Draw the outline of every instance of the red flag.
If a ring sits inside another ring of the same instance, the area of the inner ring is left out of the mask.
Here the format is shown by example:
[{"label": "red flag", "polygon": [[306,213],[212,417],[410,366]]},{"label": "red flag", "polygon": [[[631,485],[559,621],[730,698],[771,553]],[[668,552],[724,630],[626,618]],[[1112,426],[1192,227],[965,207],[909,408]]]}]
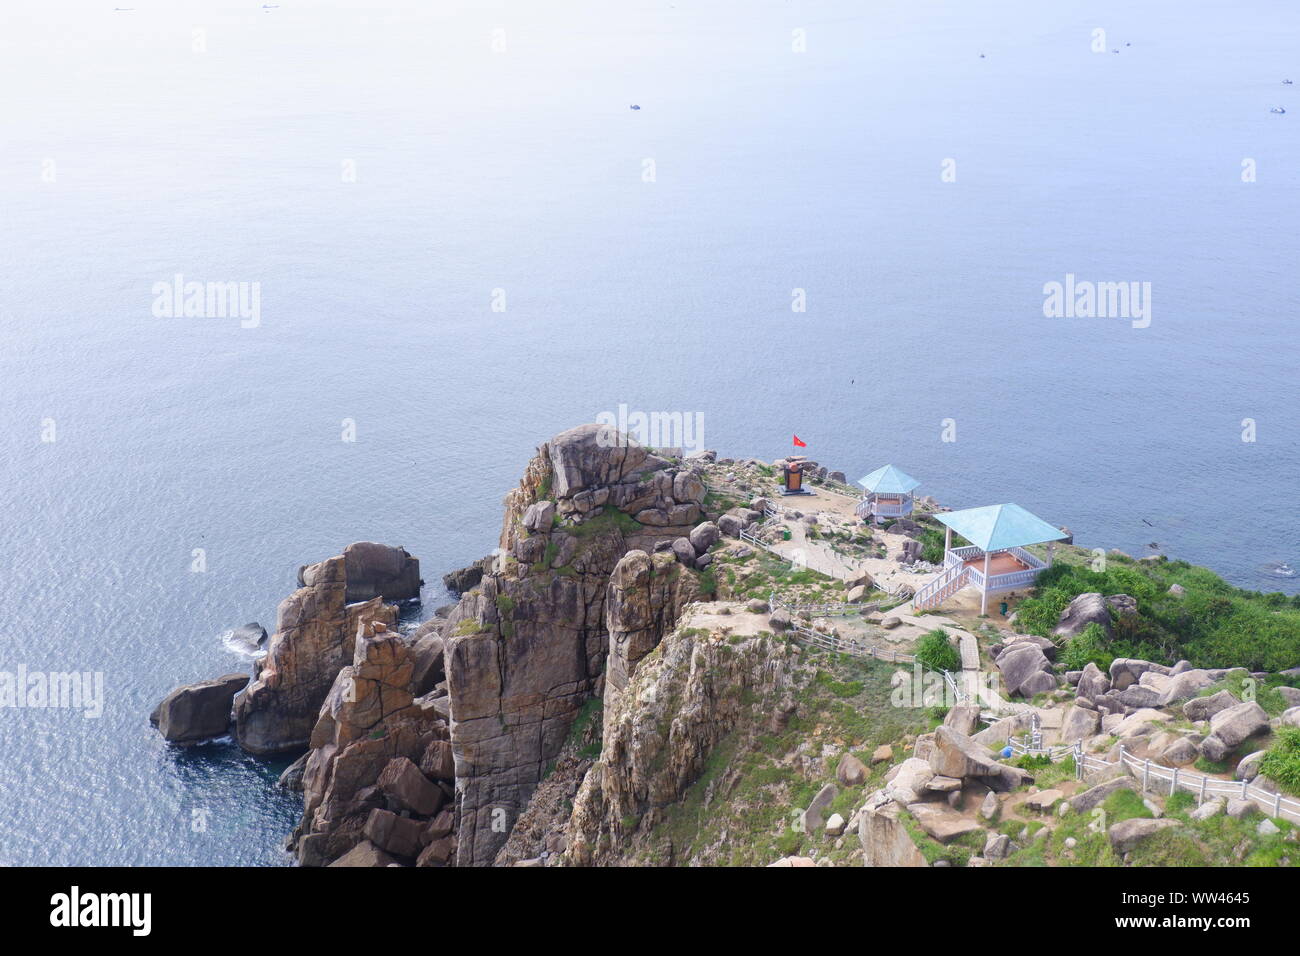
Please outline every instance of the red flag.
[{"label": "red flag", "polygon": [[797,435],[793,435],[793,442],[794,446],[799,447],[807,447],[805,442],[800,439]]}]

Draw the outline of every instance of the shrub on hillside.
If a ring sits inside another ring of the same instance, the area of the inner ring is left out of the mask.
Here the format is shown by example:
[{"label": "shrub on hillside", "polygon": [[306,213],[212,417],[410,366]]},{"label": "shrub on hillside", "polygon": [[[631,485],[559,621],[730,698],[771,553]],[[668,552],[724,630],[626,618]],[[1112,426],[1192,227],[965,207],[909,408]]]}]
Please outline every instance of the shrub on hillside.
[{"label": "shrub on hillside", "polygon": [[924,665],[936,670],[956,671],[960,670],[961,662],[959,653],[949,641],[947,633],[942,628],[937,628],[922,636],[916,646],[916,657]]},{"label": "shrub on hillside", "polygon": [[1293,794],[1300,794],[1300,728],[1290,727],[1282,727],[1277,730],[1275,742],[1260,761],[1259,769],[1260,773],[1276,783],[1284,790]]}]

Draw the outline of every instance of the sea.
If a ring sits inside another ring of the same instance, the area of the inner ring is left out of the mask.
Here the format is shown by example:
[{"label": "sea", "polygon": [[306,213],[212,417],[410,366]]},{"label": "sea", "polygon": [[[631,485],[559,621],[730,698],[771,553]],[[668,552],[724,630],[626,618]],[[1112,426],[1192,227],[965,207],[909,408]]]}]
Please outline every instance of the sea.
[{"label": "sea", "polygon": [[[800,450],[852,479],[892,462],[953,508],[1013,501],[1074,532],[1077,544],[1188,559],[1249,590],[1300,592],[1278,564],[1300,565],[1297,225],[1300,220],[1300,8],[1288,0],[1052,0],[628,0],[602,1],[55,0],[6,5],[0,51],[0,672],[100,674],[103,709],[0,708],[0,864],[291,865],[281,842],[299,817],[300,798],[275,786],[285,762],[252,759],[228,742],[174,749],[148,725],[148,712],[174,686],[250,667],[222,634],[251,620],[270,628],[299,568],[363,539],[403,546],[420,559],[427,586],[412,621],[448,600],[439,578],[496,545],[502,500],[541,441],[599,416],[661,412],[698,425],[690,445],[767,461]],[[1071,290],[1069,309],[1052,306],[1056,286]]]}]

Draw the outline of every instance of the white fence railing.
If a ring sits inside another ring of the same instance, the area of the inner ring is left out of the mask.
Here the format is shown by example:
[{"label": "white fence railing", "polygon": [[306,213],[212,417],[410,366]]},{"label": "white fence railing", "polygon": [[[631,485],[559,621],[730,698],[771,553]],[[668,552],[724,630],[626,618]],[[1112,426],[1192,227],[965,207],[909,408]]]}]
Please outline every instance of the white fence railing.
[{"label": "white fence railing", "polygon": [[1249,800],[1269,816],[1300,824],[1300,800],[1252,784],[1248,781],[1230,781],[1189,772],[1177,767],[1167,767],[1125,752],[1120,744],[1119,761],[1109,761],[1097,756],[1084,754],[1081,742],[1048,748],[1034,747],[1032,740],[1019,741],[1009,737],[1008,744],[1015,753],[1049,757],[1054,762],[1069,756],[1074,756],[1076,778],[1081,779],[1088,773],[1111,770],[1118,767],[1141,782],[1141,790],[1144,794],[1158,784],[1170,796],[1181,790],[1194,794],[1200,806],[1209,798],[1220,797]]}]

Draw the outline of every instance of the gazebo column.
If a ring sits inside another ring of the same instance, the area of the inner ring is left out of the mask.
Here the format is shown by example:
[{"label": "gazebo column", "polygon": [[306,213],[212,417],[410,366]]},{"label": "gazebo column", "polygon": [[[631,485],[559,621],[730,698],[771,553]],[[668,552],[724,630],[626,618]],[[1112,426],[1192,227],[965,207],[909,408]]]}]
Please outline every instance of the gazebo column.
[{"label": "gazebo column", "polygon": [[1054,558],[1054,541],[1049,541],[1047,544],[1047,564],[1050,568],[1053,564]]},{"label": "gazebo column", "polygon": [[945,542],[944,546],[945,550],[945,554],[951,550],[952,538],[952,528],[945,526]]},{"label": "gazebo column", "polygon": [[986,550],[984,553],[984,568],[983,566],[984,582],[981,591],[981,615],[985,615],[987,610],[987,601],[989,580],[990,562],[990,553]]}]

